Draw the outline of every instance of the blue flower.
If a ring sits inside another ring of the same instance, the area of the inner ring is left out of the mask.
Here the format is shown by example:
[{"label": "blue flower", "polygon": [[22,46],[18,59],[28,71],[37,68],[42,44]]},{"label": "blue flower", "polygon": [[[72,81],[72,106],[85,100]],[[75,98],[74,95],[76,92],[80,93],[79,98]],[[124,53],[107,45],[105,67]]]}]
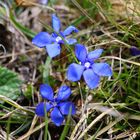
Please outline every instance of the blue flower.
[{"label": "blue flower", "polygon": [[74,63],[70,64],[68,68],[67,75],[68,80],[73,81],[78,81],[80,80],[82,75],[83,75],[85,81],[89,88],[93,89],[97,87],[99,84],[100,80],[100,76],[112,76],[112,71],[110,67],[107,63],[95,63],[94,61],[98,58],[99,58],[103,51],[102,49],[97,49],[88,53],[87,52],[86,48],[82,45],[80,44],[76,44],[75,47],[75,54],[78,60],[80,61],[79,64]]},{"label": "blue flower", "polygon": [[65,42],[70,45],[76,44],[77,40],[72,38],[67,38],[65,37],[69,35],[73,32],[78,32],[78,29],[73,26],[71,26],[67,27],[64,31],[60,31],[61,25],[61,23],[58,17],[54,14],[52,14],[52,27],[54,31],[51,35],[49,33],[45,32],[41,32],[39,33],[33,38],[32,43],[39,47],[40,48],[45,47],[47,52],[48,52],[48,55],[52,58],[60,54],[61,50],[60,44],[65,44]]},{"label": "blue flower", "polygon": [[46,5],[48,2],[48,0],[38,0],[39,3],[42,4]]},{"label": "blue flower", "polygon": [[48,101],[49,102],[42,102],[37,105],[35,112],[38,116],[45,116],[45,110],[44,112],[45,108],[47,113],[48,112],[51,111],[51,115],[50,113],[51,119],[55,125],[59,126],[63,123],[64,119],[64,116],[69,114],[71,109],[71,113],[73,116],[76,112],[76,110],[74,104],[72,102],[68,101],[67,100],[71,94],[71,89],[67,86],[65,85],[61,86],[58,92],[58,95],[56,96],[55,97],[52,89],[49,85],[45,84],[42,84],[40,87],[40,92],[42,97]]},{"label": "blue flower", "polygon": [[138,47],[132,46],[130,49],[131,55],[134,56],[140,55],[140,49],[136,48]]}]

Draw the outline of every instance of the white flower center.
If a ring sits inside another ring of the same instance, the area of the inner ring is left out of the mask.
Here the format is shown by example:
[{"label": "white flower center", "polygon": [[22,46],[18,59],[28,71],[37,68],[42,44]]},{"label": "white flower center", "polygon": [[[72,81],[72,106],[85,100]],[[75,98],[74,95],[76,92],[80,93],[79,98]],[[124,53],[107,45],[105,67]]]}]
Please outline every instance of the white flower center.
[{"label": "white flower center", "polygon": [[53,102],[53,105],[54,107],[58,105],[57,104],[56,102]]},{"label": "white flower center", "polygon": [[56,42],[58,42],[62,40],[62,39],[59,35],[56,39]]},{"label": "white flower center", "polygon": [[83,65],[87,68],[89,68],[91,64],[88,62],[87,62]]}]

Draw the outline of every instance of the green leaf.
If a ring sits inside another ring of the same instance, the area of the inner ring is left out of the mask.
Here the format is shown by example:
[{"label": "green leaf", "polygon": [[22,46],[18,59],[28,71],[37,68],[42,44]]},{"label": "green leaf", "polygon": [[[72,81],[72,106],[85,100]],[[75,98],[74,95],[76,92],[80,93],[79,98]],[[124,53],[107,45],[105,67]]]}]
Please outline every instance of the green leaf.
[{"label": "green leaf", "polygon": [[24,96],[28,99],[30,100],[32,98],[32,94],[33,94],[35,90],[32,84],[27,84],[27,87],[25,93],[24,91]]},{"label": "green leaf", "polygon": [[10,18],[12,22],[15,26],[17,28],[20,30],[26,35],[31,38],[33,38],[37,33],[34,32],[28,28],[22,25],[21,23],[17,22],[15,17],[11,11],[10,14]]},{"label": "green leaf", "polygon": [[69,110],[69,112],[65,126],[62,133],[61,134],[60,139],[58,140],[65,140],[66,136],[68,133],[70,126],[70,122],[72,109],[71,107]]},{"label": "green leaf", "polygon": [[18,75],[14,72],[13,72],[10,70],[9,70],[6,68],[0,66],[0,95],[6,96],[7,97],[13,100],[16,100],[20,95],[20,87],[22,82],[18,77]]},{"label": "green leaf", "polygon": [[45,83],[49,84],[49,77],[50,69],[51,61],[52,59],[48,56],[46,60],[45,64],[43,68],[43,83]]}]

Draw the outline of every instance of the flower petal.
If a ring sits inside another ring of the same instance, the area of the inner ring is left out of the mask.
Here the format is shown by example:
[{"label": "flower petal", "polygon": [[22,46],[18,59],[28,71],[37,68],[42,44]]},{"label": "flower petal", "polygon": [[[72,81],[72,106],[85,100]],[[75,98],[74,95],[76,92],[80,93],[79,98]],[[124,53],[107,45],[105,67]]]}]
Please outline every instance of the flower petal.
[{"label": "flower petal", "polygon": [[63,122],[64,121],[64,117],[61,113],[57,107],[55,107],[51,113],[51,118],[52,120],[56,126],[60,126]]},{"label": "flower petal", "polygon": [[89,88],[93,89],[97,87],[99,85],[100,77],[98,75],[94,73],[92,69],[87,69],[88,70],[84,71],[83,75],[84,77],[84,79]]},{"label": "flower petal", "polygon": [[46,112],[47,112],[54,106],[52,104],[48,103],[40,102],[42,103],[39,103],[36,107],[35,113],[39,116],[43,116],[41,117],[45,116],[45,106],[46,108]]},{"label": "flower petal", "polygon": [[52,41],[51,36],[46,32],[41,32],[39,33],[33,38],[32,43],[37,46],[41,48],[41,47],[45,47],[46,45],[51,43]]},{"label": "flower petal", "polygon": [[48,53],[48,55],[52,58],[60,54],[61,50],[61,48],[59,44],[55,43],[54,44],[50,44],[46,45],[46,49]]},{"label": "flower petal", "polygon": [[54,14],[52,14],[52,26],[55,32],[59,32],[61,27],[61,23],[59,18]]},{"label": "flower petal", "polygon": [[93,71],[98,75],[101,76],[112,76],[112,71],[110,66],[106,63],[94,63],[92,66]]},{"label": "flower petal", "polygon": [[64,85],[62,86],[61,86],[58,92],[57,101],[67,100],[71,94],[71,90],[68,86]]},{"label": "flower petal", "polygon": [[59,103],[60,110],[63,115],[68,115],[70,113],[70,109],[71,109],[71,113],[73,116],[76,112],[76,109],[73,103],[71,102],[61,102],[63,103]]},{"label": "flower petal", "polygon": [[87,51],[84,45],[80,44],[76,44],[75,47],[75,54],[78,60],[82,62],[84,62],[86,60],[87,52]]},{"label": "flower petal", "polygon": [[53,92],[52,88],[48,85],[46,84],[42,84],[40,87],[40,92],[42,97],[48,100],[52,101],[53,99]]},{"label": "flower petal", "polygon": [[133,45],[130,49],[131,55],[134,56],[140,55],[140,49],[134,46]]},{"label": "flower petal", "polygon": [[76,39],[70,38],[65,40],[67,41],[66,42],[70,45],[72,45],[76,43],[78,41]]},{"label": "flower petal", "polygon": [[84,70],[84,66],[74,63],[70,64],[72,65],[69,65],[67,73],[67,79],[74,82],[75,81],[81,80],[80,79]]},{"label": "flower petal", "polygon": [[88,59],[91,60],[97,60],[95,59],[99,58],[103,51],[103,49],[97,49],[88,53]]},{"label": "flower petal", "polygon": [[48,0],[38,0],[40,4],[42,4],[46,5],[48,2]]},{"label": "flower petal", "polygon": [[63,32],[64,37],[65,36],[69,35],[73,32],[77,32],[76,33],[79,31],[76,27],[72,26],[67,27]]}]

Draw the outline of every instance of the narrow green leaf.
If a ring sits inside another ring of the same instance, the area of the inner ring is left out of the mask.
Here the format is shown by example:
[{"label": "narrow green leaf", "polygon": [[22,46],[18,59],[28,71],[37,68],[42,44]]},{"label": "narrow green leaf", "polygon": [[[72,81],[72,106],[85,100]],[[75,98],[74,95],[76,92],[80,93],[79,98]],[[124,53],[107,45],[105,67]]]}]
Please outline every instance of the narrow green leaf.
[{"label": "narrow green leaf", "polygon": [[10,18],[14,25],[26,35],[29,37],[33,38],[33,37],[37,34],[26,27],[21,24],[22,23],[17,22],[12,12],[10,12]]},{"label": "narrow green leaf", "polygon": [[49,79],[50,67],[51,61],[52,59],[48,56],[46,60],[45,64],[43,68],[43,83],[45,83],[49,84]]},{"label": "narrow green leaf", "polygon": [[70,108],[68,118],[67,116],[67,120],[64,128],[60,138],[59,140],[65,140],[67,134],[70,127],[69,123],[70,125],[70,120],[71,116],[72,108]]}]

